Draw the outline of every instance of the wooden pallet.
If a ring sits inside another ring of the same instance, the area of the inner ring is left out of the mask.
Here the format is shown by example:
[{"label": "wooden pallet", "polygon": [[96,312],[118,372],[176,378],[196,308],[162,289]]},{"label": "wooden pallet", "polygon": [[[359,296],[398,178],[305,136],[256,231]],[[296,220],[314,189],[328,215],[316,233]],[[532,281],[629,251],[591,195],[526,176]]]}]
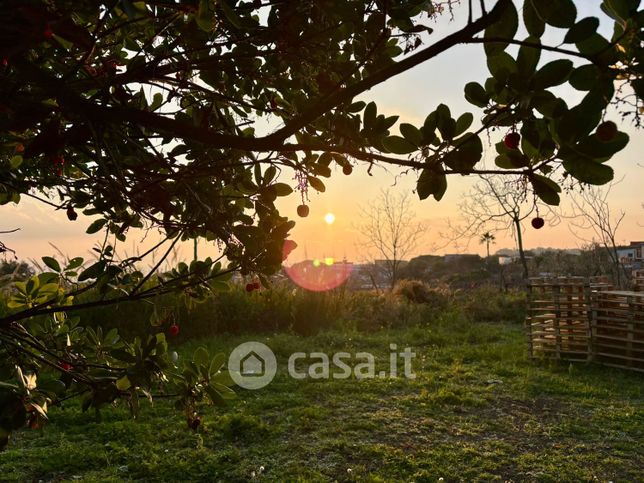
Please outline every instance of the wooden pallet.
[{"label": "wooden pallet", "polygon": [[621,367],[644,372],[644,292],[608,291],[593,294],[591,324],[591,337],[593,342],[591,348],[591,359],[606,365]]},{"label": "wooden pallet", "polygon": [[581,277],[562,277],[554,279],[535,278],[530,279],[528,297],[528,313],[526,321],[526,327],[528,335],[529,357],[548,357],[565,360],[584,361],[589,359],[590,324],[589,326],[590,295],[591,291],[590,282]]}]

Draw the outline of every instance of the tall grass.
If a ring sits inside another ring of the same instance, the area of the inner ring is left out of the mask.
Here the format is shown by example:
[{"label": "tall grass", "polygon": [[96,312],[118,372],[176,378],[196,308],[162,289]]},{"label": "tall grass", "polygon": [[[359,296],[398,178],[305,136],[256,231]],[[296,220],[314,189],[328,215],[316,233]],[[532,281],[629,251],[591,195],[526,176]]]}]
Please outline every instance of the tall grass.
[{"label": "tall grass", "polygon": [[368,331],[423,326],[437,320],[455,316],[473,321],[506,321],[520,323],[525,315],[525,296],[521,293],[505,293],[483,288],[465,292],[451,291],[445,288],[432,288],[421,283],[404,281],[391,293],[379,293],[368,291],[347,291],[342,288],[326,292],[312,292],[283,285],[248,293],[243,286],[232,285],[230,290],[218,293],[204,302],[187,308],[179,295],[166,295],[152,301],[121,304],[82,312],[83,324],[100,325],[106,328],[117,327],[122,334],[132,336],[157,331],[175,323],[180,326],[179,340],[208,337],[217,334],[273,333],[286,332],[302,335],[312,335],[326,329]]}]

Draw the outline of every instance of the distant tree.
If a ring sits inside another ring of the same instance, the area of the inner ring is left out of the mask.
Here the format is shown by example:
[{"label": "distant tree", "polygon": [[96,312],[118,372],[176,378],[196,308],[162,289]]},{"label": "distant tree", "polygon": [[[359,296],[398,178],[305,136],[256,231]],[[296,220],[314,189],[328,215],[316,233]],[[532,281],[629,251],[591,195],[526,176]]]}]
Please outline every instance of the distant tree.
[{"label": "distant tree", "polygon": [[491,257],[490,256],[490,244],[494,243],[496,238],[495,235],[488,231],[485,231],[481,236],[479,240],[479,241],[482,245],[484,242],[486,246],[487,258]]},{"label": "distant tree", "polygon": [[[523,272],[524,279],[528,279],[529,271],[526,255],[523,243],[523,222],[538,210],[536,201],[520,183],[509,181],[496,176],[481,176],[480,180],[462,200],[459,205],[462,222],[455,224],[450,223],[450,232],[447,236],[454,241],[463,239],[470,240],[479,236],[482,231],[491,226],[497,231],[510,232],[515,238]],[[485,233],[490,233],[487,229]]]},{"label": "distant tree", "polygon": [[35,273],[32,267],[27,263],[23,261],[9,260],[2,260],[0,263],[0,279],[9,278],[13,280],[24,280],[30,278]]},{"label": "distant tree", "polygon": [[[571,219],[570,224],[571,230],[574,235],[588,245],[597,245],[602,247],[610,263],[609,270],[617,286],[623,288],[628,278],[628,274],[620,261],[617,249],[618,245],[618,231],[626,215],[625,211],[612,209],[609,199],[612,188],[622,180],[611,183],[604,187],[588,186],[578,192],[572,194],[570,198],[573,213],[567,216]],[[589,238],[582,233],[589,231],[593,235]]]},{"label": "distant tree", "polygon": [[398,280],[399,270],[403,261],[416,247],[421,237],[426,231],[426,225],[415,220],[415,214],[410,208],[410,195],[406,193],[395,194],[390,189],[380,191],[380,196],[365,206],[361,206],[359,212],[360,221],[356,224],[363,241],[363,245],[370,251],[372,258],[383,260],[387,278],[392,289]]}]

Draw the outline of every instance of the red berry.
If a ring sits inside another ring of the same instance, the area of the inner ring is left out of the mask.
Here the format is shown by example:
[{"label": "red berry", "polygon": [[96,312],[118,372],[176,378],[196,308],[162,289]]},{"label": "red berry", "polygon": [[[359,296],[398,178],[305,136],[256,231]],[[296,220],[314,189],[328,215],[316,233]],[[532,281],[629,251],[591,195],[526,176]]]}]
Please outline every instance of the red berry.
[{"label": "red berry", "polygon": [[43,35],[44,37],[49,40],[53,38],[54,34],[54,33],[50,27],[48,27],[44,30]]},{"label": "red berry", "polygon": [[617,124],[611,121],[607,121],[602,123],[597,127],[596,131],[596,135],[598,139],[602,142],[609,142],[613,140],[616,136],[618,132]]},{"label": "red berry", "polygon": [[52,164],[55,166],[63,166],[65,163],[65,161],[64,157],[60,156],[54,156],[52,159]]},{"label": "red berry", "polygon": [[2,58],[2,59],[1,63],[3,67],[7,67],[9,64],[9,62],[7,58]]},{"label": "red berry", "polygon": [[180,330],[178,325],[177,324],[173,324],[169,327],[169,331],[170,335],[175,336],[177,336],[178,335]]},{"label": "red berry", "polygon": [[531,224],[533,228],[537,229],[541,229],[545,224],[545,222],[543,218],[539,217],[535,217],[535,218],[531,220]]},{"label": "red berry", "polygon": [[350,175],[351,174],[353,169],[351,165],[349,164],[345,165],[344,165],[342,169],[344,175]]},{"label": "red berry", "polygon": [[518,149],[521,137],[519,133],[515,132],[509,132],[504,139],[504,143],[507,148],[510,149]]},{"label": "red berry", "polygon": [[70,364],[66,362],[64,362],[60,364],[60,367],[65,371],[69,371],[73,369],[73,366]]},{"label": "red berry", "polygon": [[74,221],[77,219],[78,215],[72,206],[68,206],[66,213],[67,216],[70,221]]},{"label": "red berry", "polygon": [[259,290],[261,288],[261,284],[257,281],[253,283],[253,286],[254,290]]},{"label": "red berry", "polygon": [[245,285],[245,290],[250,293],[251,292],[256,289],[254,283],[249,283]]},{"label": "red berry", "polygon": [[297,207],[297,212],[298,216],[303,217],[307,217],[309,213],[309,208],[306,204],[302,204]]}]

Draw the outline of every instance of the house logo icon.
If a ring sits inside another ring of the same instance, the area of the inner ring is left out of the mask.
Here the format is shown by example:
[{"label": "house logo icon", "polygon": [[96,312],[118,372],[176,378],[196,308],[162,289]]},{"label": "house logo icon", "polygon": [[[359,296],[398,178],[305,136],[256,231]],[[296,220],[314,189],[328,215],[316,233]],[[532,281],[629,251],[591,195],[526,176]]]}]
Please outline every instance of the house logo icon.
[{"label": "house logo icon", "polygon": [[255,376],[260,377],[264,375],[265,371],[265,362],[255,351],[251,351],[251,352],[241,359],[240,363],[241,367],[241,374],[245,377],[253,377]]},{"label": "house logo icon", "polygon": [[264,344],[257,342],[246,342],[236,347],[229,356],[228,365],[229,372],[234,382],[239,386],[246,389],[259,389],[270,383],[276,374],[277,365],[275,356],[271,349]]}]

